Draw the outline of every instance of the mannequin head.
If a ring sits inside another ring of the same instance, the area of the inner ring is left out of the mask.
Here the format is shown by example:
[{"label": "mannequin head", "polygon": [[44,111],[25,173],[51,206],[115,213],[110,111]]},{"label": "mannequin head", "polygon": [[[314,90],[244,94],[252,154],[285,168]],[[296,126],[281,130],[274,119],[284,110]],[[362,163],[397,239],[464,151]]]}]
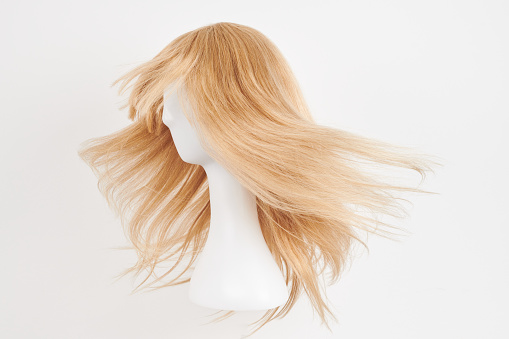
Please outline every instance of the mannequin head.
[{"label": "mannequin head", "polygon": [[[163,106],[162,121],[170,130],[175,147],[181,159],[186,163],[200,165],[213,161],[201,144],[200,138],[184,112],[183,104],[189,107],[184,96],[179,100],[179,91],[166,90],[163,96]],[[191,118],[193,112],[188,111]]]},{"label": "mannequin head", "polygon": [[[221,22],[193,30],[176,38],[152,59],[128,72],[113,84],[120,83],[120,93],[131,87],[128,105],[131,125],[108,136],[89,140],[79,153],[99,177],[99,187],[111,205],[120,216],[139,259],[138,263],[125,272],[149,272],[140,285],[149,286],[161,281],[160,287],[188,282],[190,278],[178,280],[191,266],[204,245],[210,219],[210,208],[205,171],[200,165],[212,158],[226,169],[256,197],[259,220],[264,237],[291,290],[288,302],[283,306],[267,311],[260,327],[272,319],[285,316],[295,303],[301,292],[305,291],[322,320],[327,324],[327,315],[334,317],[320,291],[319,275],[326,269],[330,275],[330,283],[337,280],[348,259],[352,243],[359,240],[358,231],[367,231],[386,236],[393,235],[394,227],[379,220],[380,215],[399,217],[405,214],[396,194],[403,191],[424,192],[420,189],[395,185],[374,175],[381,167],[406,169],[419,173],[424,180],[426,171],[431,171],[432,160],[411,150],[314,123],[294,75],[278,48],[258,30],[238,24]],[[161,282],[181,263],[186,254],[190,256],[189,264],[170,282]],[[176,257],[173,267],[158,278],[154,272],[156,266]],[[182,112],[177,104],[177,96],[166,96],[177,88],[185,89],[186,102],[181,102]],[[194,126],[199,133],[193,134],[189,125]]]}]

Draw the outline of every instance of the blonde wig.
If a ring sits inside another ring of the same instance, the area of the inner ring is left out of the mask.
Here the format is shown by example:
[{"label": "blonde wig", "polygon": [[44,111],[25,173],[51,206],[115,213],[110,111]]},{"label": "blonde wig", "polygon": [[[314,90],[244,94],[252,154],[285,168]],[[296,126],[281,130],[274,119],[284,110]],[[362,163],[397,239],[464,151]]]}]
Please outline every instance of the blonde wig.
[{"label": "blonde wig", "polygon": [[[286,281],[291,293],[286,304],[268,311],[258,321],[261,327],[271,320],[285,316],[304,290],[314,309],[328,328],[327,315],[336,320],[322,294],[319,277],[325,270],[329,271],[331,284],[338,279],[355,241],[365,244],[359,237],[358,231],[366,231],[389,237],[394,234],[395,226],[377,219],[381,215],[400,217],[407,214],[396,193],[404,191],[432,193],[406,185],[391,184],[370,170],[384,165],[417,172],[423,181],[436,162],[430,157],[405,148],[315,123],[291,69],[274,43],[257,30],[240,24],[221,22],[199,28],[177,37],[151,60],[134,68],[112,84],[120,83],[120,94],[131,88],[128,101],[130,125],[110,135],[91,139],[83,143],[79,153],[98,177],[98,187],[121,220],[138,258],[137,264],[123,272],[148,273],[138,287],[148,287],[159,281],[157,288],[184,283],[191,279],[182,275],[190,268],[203,247],[207,237],[210,218],[209,194],[206,174],[201,166],[184,162],[178,154],[169,129],[162,122],[163,94],[168,88],[185,90],[194,114],[185,113],[199,133],[210,145],[209,154],[256,196],[259,221],[266,242]],[[171,281],[163,281],[182,262],[185,257],[189,258],[187,265]],[[175,263],[159,277],[155,269],[170,261]]]}]

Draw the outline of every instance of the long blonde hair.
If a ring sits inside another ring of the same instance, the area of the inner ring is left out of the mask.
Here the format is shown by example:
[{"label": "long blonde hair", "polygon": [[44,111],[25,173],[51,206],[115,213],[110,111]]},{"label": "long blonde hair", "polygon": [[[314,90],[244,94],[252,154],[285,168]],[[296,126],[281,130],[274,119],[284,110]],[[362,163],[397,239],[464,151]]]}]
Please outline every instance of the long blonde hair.
[{"label": "long blonde hair", "polygon": [[[147,271],[147,276],[138,286],[148,287],[160,281],[158,288],[189,282],[190,278],[181,278],[194,262],[206,242],[210,218],[210,208],[207,178],[202,166],[183,162],[177,152],[169,129],[162,123],[163,93],[171,86],[185,89],[194,114],[188,117],[212,147],[208,152],[256,197],[260,225],[267,245],[291,288],[287,304],[266,311],[257,330],[269,321],[286,315],[304,290],[327,328],[327,315],[336,320],[320,290],[319,277],[326,269],[330,270],[330,284],[337,280],[348,259],[354,241],[365,244],[358,236],[358,229],[389,237],[394,234],[394,226],[378,220],[377,215],[401,217],[406,213],[395,192],[409,191],[431,193],[418,188],[391,184],[367,170],[382,165],[416,171],[424,179],[427,171],[433,172],[432,164],[440,165],[430,157],[392,144],[367,138],[335,128],[319,125],[314,122],[294,75],[278,48],[265,36],[255,29],[235,23],[221,22],[199,28],[177,37],[151,60],[131,70],[112,84],[120,83],[120,94],[131,88],[128,101],[130,125],[113,134],[86,140],[78,152],[98,176],[98,186],[112,208],[120,217],[138,257],[137,263],[123,273]],[[161,283],[181,262],[186,255],[191,256],[187,266],[169,282]],[[175,264],[161,276],[154,274],[157,266],[177,256]]]}]

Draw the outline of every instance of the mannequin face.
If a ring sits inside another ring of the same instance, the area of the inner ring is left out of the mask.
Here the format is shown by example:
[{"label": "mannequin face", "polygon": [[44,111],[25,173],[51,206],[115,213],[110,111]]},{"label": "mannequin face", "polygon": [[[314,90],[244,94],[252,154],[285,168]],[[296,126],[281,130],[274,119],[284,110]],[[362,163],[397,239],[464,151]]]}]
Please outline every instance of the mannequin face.
[{"label": "mannequin face", "polygon": [[[212,160],[212,159],[203,148],[197,133],[186,117],[180,104],[177,91],[175,91],[169,95],[165,91],[164,96],[162,122],[169,128],[178,153],[184,162],[195,164],[202,165]],[[190,112],[189,106],[186,106],[186,110]]]}]

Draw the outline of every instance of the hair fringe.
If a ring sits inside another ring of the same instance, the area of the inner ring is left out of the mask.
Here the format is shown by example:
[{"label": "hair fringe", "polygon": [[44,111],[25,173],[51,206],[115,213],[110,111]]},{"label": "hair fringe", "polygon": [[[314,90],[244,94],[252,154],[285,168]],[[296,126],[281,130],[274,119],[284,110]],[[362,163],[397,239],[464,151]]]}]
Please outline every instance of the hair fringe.
[{"label": "hair fringe", "polygon": [[[171,85],[173,90],[184,89],[193,111],[201,114],[186,114],[203,140],[210,144],[209,154],[236,177],[238,181],[256,196],[259,220],[264,238],[290,289],[290,295],[286,304],[269,310],[256,322],[258,326],[250,335],[256,332],[271,320],[284,317],[291,310],[302,292],[306,293],[323,323],[330,329],[327,318],[337,319],[325,301],[326,295],[320,289],[318,279],[325,269],[330,269],[330,284],[336,282],[349,259],[352,244],[356,242],[368,247],[359,237],[359,230],[390,238],[402,231],[397,227],[377,219],[381,214],[399,218],[407,216],[397,192],[435,193],[408,186],[391,184],[374,173],[381,168],[399,168],[416,172],[421,176],[420,186],[428,172],[434,172],[433,167],[442,165],[437,157],[418,153],[414,150],[367,138],[340,129],[319,125],[314,122],[292,71],[276,46],[258,30],[238,24],[221,22],[185,33],[174,40],[151,60],[133,69],[112,83],[119,86],[119,95],[130,89],[127,106],[132,124],[110,135],[87,140],[80,146],[79,155],[93,170],[98,179],[98,187],[110,206],[120,218],[125,232],[137,254],[138,261],[119,275],[148,273],[133,293],[144,287],[155,289],[190,282],[183,275],[188,271],[205,244],[210,220],[210,205],[207,179],[203,167],[181,161],[169,130],[162,122],[163,94]],[[169,282],[162,283],[187,256],[191,255],[186,267]],[[160,276],[155,273],[156,268],[176,257],[176,261],[170,269]]]}]

